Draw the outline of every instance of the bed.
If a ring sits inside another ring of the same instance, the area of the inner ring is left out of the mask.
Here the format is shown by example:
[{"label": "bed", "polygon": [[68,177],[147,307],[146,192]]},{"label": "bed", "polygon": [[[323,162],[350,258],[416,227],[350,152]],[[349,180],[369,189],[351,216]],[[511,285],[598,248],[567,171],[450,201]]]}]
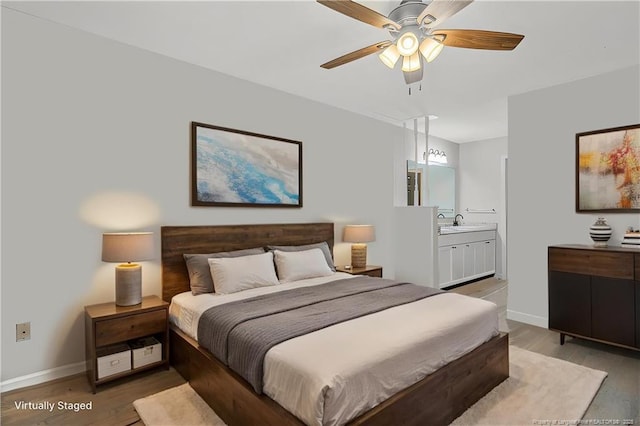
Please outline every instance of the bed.
[{"label": "bed", "polygon": [[[470,350],[432,371],[428,370],[429,374],[393,393],[372,408],[360,409],[354,417],[350,411],[347,417],[336,417],[331,421],[356,425],[423,424],[446,424],[450,422],[508,376],[508,335],[497,334]],[[248,382],[226,366],[196,342],[195,334],[177,320],[172,322],[170,336],[170,361],[176,369],[228,425],[300,425],[314,422],[300,413],[292,414],[296,407],[275,392],[276,401],[267,395],[268,383],[265,379],[265,393],[257,394]],[[323,242],[333,247],[334,231],[332,223],[302,224],[162,227],[163,299],[170,302],[176,296],[174,310],[180,300],[187,306],[191,297],[183,295],[190,290],[189,279],[183,253],[216,253],[272,245],[300,245]],[[294,347],[294,340],[304,340],[307,335],[274,347],[273,365],[287,365],[282,360],[295,355],[301,346]],[[347,335],[358,320],[349,320],[343,325],[332,327]],[[419,302],[434,305],[434,300],[456,299],[451,294],[433,296]],[[418,302],[397,308],[406,311],[404,315],[411,315]],[[267,373],[267,358],[265,358],[265,378],[278,375]],[[458,333],[475,334],[458,326]],[[391,317],[379,319],[381,325],[389,322]],[[390,315],[393,308],[386,311],[376,315]],[[325,344],[333,336],[323,335]],[[302,346],[314,345],[308,339]],[[467,337],[455,336],[454,340],[463,340]],[[206,300],[195,295],[195,300]],[[353,388],[348,393],[354,395]]]}]

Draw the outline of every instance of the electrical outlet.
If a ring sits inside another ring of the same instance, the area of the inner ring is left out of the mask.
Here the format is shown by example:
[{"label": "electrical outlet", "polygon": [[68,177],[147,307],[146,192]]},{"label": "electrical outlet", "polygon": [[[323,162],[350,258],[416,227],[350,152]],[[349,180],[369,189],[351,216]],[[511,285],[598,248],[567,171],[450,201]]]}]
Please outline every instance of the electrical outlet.
[{"label": "electrical outlet", "polygon": [[30,338],[30,322],[26,322],[24,323],[16,324],[16,342],[20,341],[29,340]]}]

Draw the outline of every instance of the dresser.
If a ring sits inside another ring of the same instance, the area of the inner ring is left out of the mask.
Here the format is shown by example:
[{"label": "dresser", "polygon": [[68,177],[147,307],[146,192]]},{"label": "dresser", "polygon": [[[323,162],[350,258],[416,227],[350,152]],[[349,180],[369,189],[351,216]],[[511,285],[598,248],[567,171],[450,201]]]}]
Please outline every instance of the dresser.
[{"label": "dresser", "polygon": [[560,333],[560,342],[564,345],[565,335],[592,340],[632,349],[640,350],[640,250],[617,247],[596,248],[588,245],[556,245],[548,247],[549,329]]}]

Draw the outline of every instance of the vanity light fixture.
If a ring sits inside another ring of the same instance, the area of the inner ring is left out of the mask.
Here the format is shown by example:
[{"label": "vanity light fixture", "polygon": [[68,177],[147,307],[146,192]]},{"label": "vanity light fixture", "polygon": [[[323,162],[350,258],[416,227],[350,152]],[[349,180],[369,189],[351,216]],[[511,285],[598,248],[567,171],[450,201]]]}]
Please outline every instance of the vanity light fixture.
[{"label": "vanity light fixture", "polygon": [[[431,163],[443,164],[447,164],[448,162],[445,152],[439,150],[429,149],[427,160]],[[424,158],[426,155],[426,151],[423,155]]]}]

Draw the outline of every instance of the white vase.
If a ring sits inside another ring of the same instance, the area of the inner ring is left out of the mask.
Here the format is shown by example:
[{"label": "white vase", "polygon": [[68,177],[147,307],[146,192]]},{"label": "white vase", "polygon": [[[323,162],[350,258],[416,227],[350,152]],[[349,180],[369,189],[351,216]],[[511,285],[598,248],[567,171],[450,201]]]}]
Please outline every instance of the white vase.
[{"label": "white vase", "polygon": [[607,247],[607,243],[610,238],[612,233],[612,229],[607,223],[605,219],[600,216],[597,221],[589,228],[591,238],[594,242],[594,247]]}]

